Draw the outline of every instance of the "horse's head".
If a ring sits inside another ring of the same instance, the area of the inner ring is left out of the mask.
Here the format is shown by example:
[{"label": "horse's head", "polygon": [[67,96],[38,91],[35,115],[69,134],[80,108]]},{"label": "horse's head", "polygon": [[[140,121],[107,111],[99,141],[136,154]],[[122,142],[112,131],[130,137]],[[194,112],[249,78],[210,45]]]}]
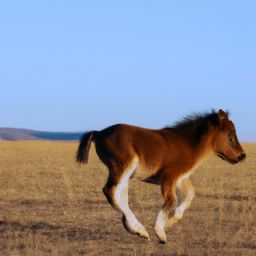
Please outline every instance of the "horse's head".
[{"label": "horse's head", "polygon": [[228,114],[223,111],[224,110],[219,110],[218,113],[218,122],[217,131],[213,138],[213,149],[216,154],[221,158],[226,161],[233,164],[237,163],[245,159],[246,155],[238,140],[236,133],[235,127],[232,121],[228,119]]}]

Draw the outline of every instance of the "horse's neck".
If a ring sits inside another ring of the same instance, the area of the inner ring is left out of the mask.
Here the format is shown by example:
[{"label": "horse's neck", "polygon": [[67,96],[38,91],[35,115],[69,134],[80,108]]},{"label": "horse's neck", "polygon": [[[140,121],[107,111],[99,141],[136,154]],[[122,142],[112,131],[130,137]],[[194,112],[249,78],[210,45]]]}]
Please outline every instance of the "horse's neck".
[{"label": "horse's neck", "polygon": [[202,162],[211,152],[212,154],[212,133],[209,129],[205,134],[200,137],[202,138],[197,139],[193,133],[187,132],[182,131],[177,134],[180,138],[190,151],[191,155],[193,156],[193,160],[194,164],[196,164]]},{"label": "horse's neck", "polygon": [[193,147],[196,152],[195,153],[197,154],[199,162],[206,158],[207,156],[213,152],[212,147],[212,135],[211,131],[209,131],[201,137],[200,140],[199,140],[195,143]]}]

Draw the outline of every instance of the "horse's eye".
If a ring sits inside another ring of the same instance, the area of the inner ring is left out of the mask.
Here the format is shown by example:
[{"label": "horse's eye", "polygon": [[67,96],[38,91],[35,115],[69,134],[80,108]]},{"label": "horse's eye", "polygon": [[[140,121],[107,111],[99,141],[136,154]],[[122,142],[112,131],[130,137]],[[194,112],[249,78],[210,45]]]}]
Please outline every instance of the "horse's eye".
[{"label": "horse's eye", "polygon": [[228,134],[228,137],[229,143],[234,144],[235,142],[235,138],[234,134]]}]

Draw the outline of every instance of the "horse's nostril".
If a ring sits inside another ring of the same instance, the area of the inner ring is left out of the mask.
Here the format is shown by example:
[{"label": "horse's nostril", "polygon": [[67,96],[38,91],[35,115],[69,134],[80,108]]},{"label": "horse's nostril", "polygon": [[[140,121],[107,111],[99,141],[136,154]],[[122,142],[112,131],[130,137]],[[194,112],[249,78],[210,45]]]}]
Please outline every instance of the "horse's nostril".
[{"label": "horse's nostril", "polygon": [[239,157],[239,159],[240,161],[245,159],[246,158],[246,154],[244,153],[242,153]]}]

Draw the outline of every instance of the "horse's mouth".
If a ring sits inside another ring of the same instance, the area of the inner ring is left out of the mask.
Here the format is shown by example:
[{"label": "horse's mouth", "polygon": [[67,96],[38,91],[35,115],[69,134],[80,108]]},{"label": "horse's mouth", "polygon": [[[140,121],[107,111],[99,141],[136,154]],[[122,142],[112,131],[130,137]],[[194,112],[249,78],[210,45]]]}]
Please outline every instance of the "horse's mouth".
[{"label": "horse's mouth", "polygon": [[221,158],[222,160],[226,160],[225,155],[222,153],[217,153],[217,156]]},{"label": "horse's mouth", "polygon": [[232,164],[237,164],[240,160],[238,158],[234,159],[229,159],[231,158],[226,157],[224,153],[218,152],[217,155],[219,157],[223,160],[228,162]]}]

